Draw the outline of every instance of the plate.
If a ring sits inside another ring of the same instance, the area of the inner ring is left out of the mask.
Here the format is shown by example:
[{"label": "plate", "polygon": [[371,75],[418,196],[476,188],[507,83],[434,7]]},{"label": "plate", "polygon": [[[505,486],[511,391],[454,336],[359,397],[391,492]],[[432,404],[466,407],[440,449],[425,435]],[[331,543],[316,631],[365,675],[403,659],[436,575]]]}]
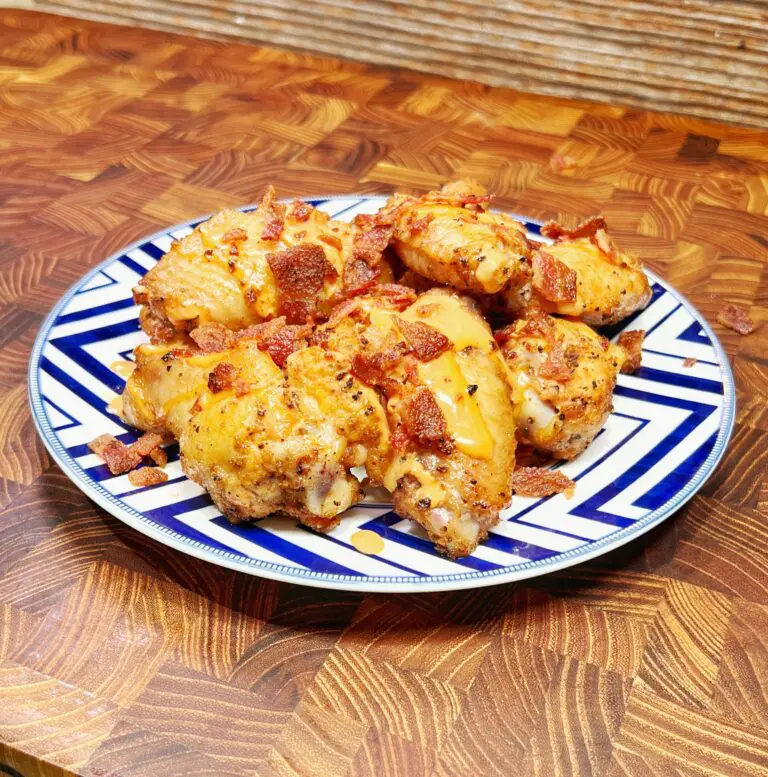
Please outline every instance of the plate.
[{"label": "plate", "polygon": [[[603,333],[614,339],[623,328],[646,329],[642,368],[634,375],[620,375],[611,418],[587,452],[560,468],[578,483],[574,495],[535,499],[517,497],[487,541],[469,558],[452,561],[437,554],[418,527],[393,513],[389,504],[370,499],[347,512],[338,528],[327,535],[316,534],[283,517],[271,517],[250,525],[230,526],[202,489],[182,474],[176,448],[169,448],[168,483],[144,488],[133,487],[125,476],[113,476],[86,444],[101,433],[111,433],[129,444],[138,434],[106,409],[125,382],[109,365],[130,357],[134,347],[144,340],[130,290],[169,248],[172,240],[188,234],[204,217],[138,242],[95,267],[64,295],[43,324],[32,353],[29,375],[30,401],[38,431],[55,461],[73,482],[97,504],[128,525],[177,550],[249,574],[320,587],[366,591],[435,591],[490,585],[542,575],[604,554],[634,539],[667,518],[700,488],[721,459],[732,431],[735,406],[733,376],[724,350],[707,322],[684,297],[652,273],[653,297],[647,309]],[[336,218],[348,220],[358,213],[374,213],[384,201],[377,197],[331,198],[307,200]],[[356,551],[350,538],[359,529],[371,529],[383,538],[384,549],[374,556]],[[518,215],[532,235],[538,235],[538,225]],[[698,360],[691,368],[681,366],[687,356]]]}]

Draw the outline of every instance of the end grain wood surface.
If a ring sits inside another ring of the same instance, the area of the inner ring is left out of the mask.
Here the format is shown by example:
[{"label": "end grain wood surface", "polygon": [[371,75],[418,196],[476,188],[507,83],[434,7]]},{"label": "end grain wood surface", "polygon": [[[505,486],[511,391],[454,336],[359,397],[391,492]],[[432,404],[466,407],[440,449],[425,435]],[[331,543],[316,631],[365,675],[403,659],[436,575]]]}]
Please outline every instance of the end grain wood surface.
[{"label": "end grain wood surface", "polygon": [[[768,134],[665,114],[575,102],[239,44],[224,44],[30,13],[0,11],[0,764],[0,773],[30,777],[203,777],[447,777],[767,775],[768,766]],[[618,240],[690,297],[713,322],[723,299],[745,306],[761,327],[748,338],[718,330],[735,366],[739,407],[734,438],[725,461],[696,498],[658,529],[610,556],[530,583],[449,594],[365,596],[272,583],[206,564],[154,543],[93,506],[49,460],[32,427],[26,399],[26,365],[35,333],[51,305],[85,270],[136,238],[217,207],[252,202],[270,181],[285,195],[423,190],[460,175],[475,176],[499,193],[498,206],[569,223],[604,212]]]}]

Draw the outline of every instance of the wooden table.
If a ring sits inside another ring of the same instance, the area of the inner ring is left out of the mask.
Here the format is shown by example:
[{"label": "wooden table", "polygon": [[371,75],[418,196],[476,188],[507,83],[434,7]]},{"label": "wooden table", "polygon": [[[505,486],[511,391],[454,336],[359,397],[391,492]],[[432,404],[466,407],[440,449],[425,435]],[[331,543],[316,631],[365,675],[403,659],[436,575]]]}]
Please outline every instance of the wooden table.
[{"label": "wooden table", "polygon": [[[537,97],[507,90],[231,43],[224,44],[21,12],[0,11],[0,704],[0,774],[118,776],[482,777],[536,775],[672,776],[768,775],[768,134],[676,116]],[[573,221],[602,211],[618,239],[684,292],[712,320],[725,299],[747,307],[762,327],[748,338],[718,329],[731,356],[738,386],[738,420],[728,457],[698,496],[656,531],[599,561],[525,584],[443,595],[365,596],[272,583],[214,567],[157,545],[96,508],[51,463],[33,430],[26,399],[26,364],[35,333],[50,306],[86,269],[144,234],[221,206],[253,202],[269,181],[284,195],[428,189],[460,174],[477,177],[499,193],[497,204],[534,217]]]}]

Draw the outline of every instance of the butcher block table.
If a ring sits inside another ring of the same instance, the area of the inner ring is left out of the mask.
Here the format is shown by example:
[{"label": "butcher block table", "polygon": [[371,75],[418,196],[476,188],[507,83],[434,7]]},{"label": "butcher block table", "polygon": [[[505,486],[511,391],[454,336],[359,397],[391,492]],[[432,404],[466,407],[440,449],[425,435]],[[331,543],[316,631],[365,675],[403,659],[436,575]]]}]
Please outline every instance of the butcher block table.
[{"label": "butcher block table", "polygon": [[[768,132],[622,107],[561,100],[300,54],[6,10],[0,12],[0,730],[0,774],[16,777],[205,777],[512,777],[562,775],[624,776],[768,775]],[[603,212],[617,240],[687,295],[712,323],[726,300],[748,309],[760,328],[747,337],[716,327],[734,366],[738,392],[737,422],[727,457],[700,493],[672,518],[641,539],[599,560],[525,583],[448,594],[368,595],[318,590],[245,576],[192,558],[151,541],[95,507],[51,462],[34,431],[27,403],[26,368],[34,337],[50,306],[89,268],[142,236],[216,208],[254,202],[271,182],[282,196],[429,190],[458,175],[476,177],[498,194],[495,205],[539,219],[556,218],[569,224]]]}]

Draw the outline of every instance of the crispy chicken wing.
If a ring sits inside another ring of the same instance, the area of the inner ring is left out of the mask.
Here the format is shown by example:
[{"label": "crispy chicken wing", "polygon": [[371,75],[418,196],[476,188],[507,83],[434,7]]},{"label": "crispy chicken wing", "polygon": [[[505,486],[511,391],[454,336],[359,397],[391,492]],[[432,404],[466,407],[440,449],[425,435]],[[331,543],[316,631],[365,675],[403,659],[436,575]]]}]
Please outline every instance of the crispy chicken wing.
[{"label": "crispy chicken wing", "polygon": [[584,323],[555,318],[539,312],[531,312],[496,334],[509,368],[513,391],[516,427],[519,441],[558,458],[571,459],[583,451],[600,431],[612,409],[612,399],[618,373],[626,357],[624,349],[609,342]]},{"label": "crispy chicken wing", "polygon": [[508,310],[516,311],[530,303],[546,312],[575,317],[592,325],[599,326],[617,323],[649,303],[652,291],[639,259],[618,249],[608,235],[604,220],[597,216],[571,232],[552,222],[541,228],[542,235],[555,239],[553,244],[540,246],[531,256],[532,272],[531,295],[505,292]]},{"label": "crispy chicken wing", "polygon": [[361,498],[360,485],[349,468],[365,464],[368,450],[383,450],[389,438],[386,417],[376,392],[347,372],[347,359],[334,352],[315,347],[300,349],[287,356],[283,371],[257,340],[243,338],[222,350],[211,352],[170,345],[141,345],[135,351],[137,367],[129,379],[122,399],[125,418],[140,429],[170,433],[178,440],[184,473],[208,491],[216,504],[233,523],[263,517],[282,510],[315,529],[325,531],[337,524],[339,514]]},{"label": "crispy chicken wing", "polygon": [[353,373],[367,384],[377,387],[385,398],[392,440],[388,451],[369,456],[366,469],[373,482],[390,489],[396,512],[419,523],[440,550],[455,558],[471,553],[487,533],[511,498],[510,481],[515,459],[514,413],[501,357],[490,329],[469,300],[444,290],[433,290],[417,297],[411,289],[388,287],[346,303],[314,336],[325,347],[348,355]]},{"label": "crispy chicken wing", "polygon": [[502,292],[513,294],[530,282],[531,272],[528,258],[530,251],[523,225],[505,214],[487,212],[488,198],[474,182],[455,182],[447,185],[439,192],[431,192],[419,198],[395,196],[383,210],[384,217],[389,216],[393,224],[392,245],[406,266],[424,277],[469,293],[484,295]]},{"label": "crispy chicken wing", "polygon": [[347,223],[331,220],[327,214],[299,200],[288,206],[275,201],[271,186],[258,208],[250,213],[228,210],[218,213],[172,246],[170,250],[134,289],[135,301],[143,306],[140,317],[142,326],[155,342],[169,341],[178,334],[213,321],[235,330],[278,316],[286,316],[289,323],[302,323],[313,318],[323,318],[348,285],[359,282],[359,273],[364,269],[368,284],[381,280],[381,246],[373,245],[360,230]]}]

